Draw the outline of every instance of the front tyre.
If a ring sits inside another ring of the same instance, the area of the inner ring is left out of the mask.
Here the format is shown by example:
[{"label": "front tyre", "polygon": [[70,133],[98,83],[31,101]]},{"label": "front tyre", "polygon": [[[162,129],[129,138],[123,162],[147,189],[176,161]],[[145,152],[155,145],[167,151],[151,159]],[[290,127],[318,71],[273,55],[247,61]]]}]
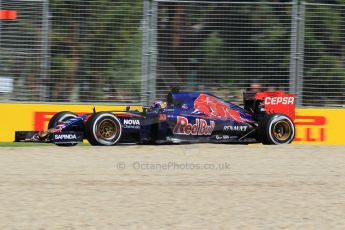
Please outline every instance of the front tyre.
[{"label": "front tyre", "polygon": [[283,114],[273,114],[266,116],[259,122],[258,133],[258,140],[264,144],[269,145],[271,145],[288,144],[292,142],[295,136],[295,127],[293,121],[287,116]]},{"label": "front tyre", "polygon": [[[54,128],[59,124],[63,122],[77,117],[77,115],[76,114],[69,111],[64,111],[56,114],[51,118],[48,124],[48,129],[50,129]],[[74,146],[78,144],[76,143],[66,144],[58,143],[54,143],[58,146],[62,146],[65,147]]]},{"label": "front tyre", "polygon": [[85,130],[86,137],[91,145],[101,145],[108,146],[115,145],[120,139],[122,135],[122,128],[120,120],[112,113],[104,112],[100,112],[94,114],[90,117],[86,123]]},{"label": "front tyre", "polygon": [[76,114],[68,111],[64,111],[56,114],[51,118],[48,124],[48,129],[54,128],[60,123],[66,121],[70,119],[76,118],[77,116]]}]

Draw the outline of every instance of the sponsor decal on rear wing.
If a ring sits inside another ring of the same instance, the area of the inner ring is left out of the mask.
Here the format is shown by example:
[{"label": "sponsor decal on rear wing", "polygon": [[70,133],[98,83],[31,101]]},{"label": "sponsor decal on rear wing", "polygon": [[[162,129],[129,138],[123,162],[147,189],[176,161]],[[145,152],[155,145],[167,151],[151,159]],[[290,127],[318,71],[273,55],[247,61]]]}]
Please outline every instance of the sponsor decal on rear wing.
[{"label": "sponsor decal on rear wing", "polygon": [[267,91],[263,92],[260,92],[255,95],[256,100],[258,100],[263,101],[264,109],[267,114],[278,113],[284,114],[288,116],[293,120],[295,119],[295,105],[296,99],[294,94],[287,94],[281,91]]}]

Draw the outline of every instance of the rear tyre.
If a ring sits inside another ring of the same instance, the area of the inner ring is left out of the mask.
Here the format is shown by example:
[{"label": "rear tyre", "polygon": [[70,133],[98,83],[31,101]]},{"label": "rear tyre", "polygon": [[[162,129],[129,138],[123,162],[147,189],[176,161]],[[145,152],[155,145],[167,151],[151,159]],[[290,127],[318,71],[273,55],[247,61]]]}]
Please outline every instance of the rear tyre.
[{"label": "rear tyre", "polygon": [[96,113],[90,117],[86,123],[85,133],[87,139],[91,145],[99,145],[108,146],[115,145],[120,139],[122,135],[122,128],[120,120],[116,116],[111,113],[105,112],[99,112],[101,113]]},{"label": "rear tyre", "polygon": [[272,115],[265,116],[259,123],[258,131],[258,135],[257,139],[264,144],[269,145],[271,145],[288,144],[292,142],[295,136],[295,127],[293,121],[287,116],[283,114],[270,114]]},{"label": "rear tyre", "polygon": [[[48,124],[48,129],[54,128],[55,127],[60,123],[76,117],[78,116],[74,113],[68,111],[64,111],[56,114],[51,118]],[[68,147],[69,146],[73,146],[77,145],[77,143],[69,144],[62,144],[54,143],[58,146]]]},{"label": "rear tyre", "polygon": [[78,116],[74,113],[68,111],[64,111],[56,114],[51,118],[48,124],[48,129],[54,128],[55,127],[60,123],[76,117]]}]

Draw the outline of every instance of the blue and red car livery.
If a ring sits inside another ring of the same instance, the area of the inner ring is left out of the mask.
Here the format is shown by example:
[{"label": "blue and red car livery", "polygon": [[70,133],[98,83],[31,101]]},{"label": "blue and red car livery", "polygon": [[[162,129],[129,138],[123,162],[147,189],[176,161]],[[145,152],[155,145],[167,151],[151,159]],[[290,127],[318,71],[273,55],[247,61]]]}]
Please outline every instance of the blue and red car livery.
[{"label": "blue and red car livery", "polygon": [[143,107],[143,111],[131,110],[129,106],[126,111],[106,111],[84,114],[79,116],[71,112],[61,112],[54,115],[48,125],[48,129],[42,132],[34,131],[17,131],[15,141],[54,143],[58,145],[74,145],[86,139],[93,145],[114,145],[120,143],[127,143],[150,144],[197,142],[232,143],[255,143],[260,142],[266,144],[286,144],[291,143],[295,135],[294,119],[295,115],[295,96],[278,91],[267,91],[258,93],[244,92],[243,107],[239,106],[208,93],[188,92],[172,92],[167,95],[166,102],[157,101],[150,107]]}]

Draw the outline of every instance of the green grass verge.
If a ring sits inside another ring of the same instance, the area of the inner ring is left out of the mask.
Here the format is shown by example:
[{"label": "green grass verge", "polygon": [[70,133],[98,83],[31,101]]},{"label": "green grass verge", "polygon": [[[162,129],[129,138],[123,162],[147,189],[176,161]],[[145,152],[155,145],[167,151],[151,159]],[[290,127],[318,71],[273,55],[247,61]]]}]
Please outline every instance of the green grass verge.
[{"label": "green grass verge", "polygon": [[[3,147],[42,147],[55,146],[54,144],[48,143],[33,143],[17,142],[0,142],[0,148]],[[76,146],[91,146],[88,144],[82,143],[84,144],[79,144]]]},{"label": "green grass verge", "polygon": [[50,146],[47,144],[42,144],[32,143],[16,142],[0,142],[0,147],[23,147],[38,146]]}]

